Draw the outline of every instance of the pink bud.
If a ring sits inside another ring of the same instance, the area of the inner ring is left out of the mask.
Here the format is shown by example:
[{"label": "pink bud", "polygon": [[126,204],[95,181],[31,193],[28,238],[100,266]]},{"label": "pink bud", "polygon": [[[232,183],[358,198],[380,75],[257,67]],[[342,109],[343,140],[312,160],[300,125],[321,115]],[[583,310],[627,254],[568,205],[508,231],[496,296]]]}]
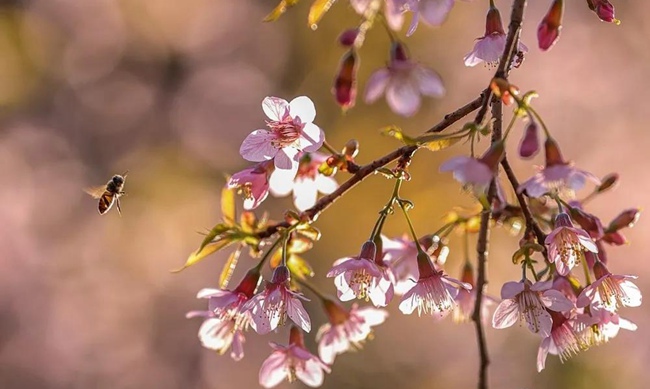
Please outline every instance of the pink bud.
[{"label": "pink bud", "polygon": [[335,96],[337,103],[345,110],[353,107],[356,99],[356,75],[358,63],[356,54],[354,50],[349,50],[342,58],[332,91]]},{"label": "pink bud", "polygon": [[621,22],[615,18],[615,10],[613,5],[607,0],[587,0],[588,5],[590,9],[596,13],[599,18],[603,21],[618,24]]},{"label": "pink bud", "polygon": [[555,44],[559,37],[560,33],[564,5],[562,0],[554,0],[548,12],[538,27],[538,41],[540,49],[544,51],[548,50]]},{"label": "pink bud", "polygon": [[532,157],[536,155],[539,151],[540,147],[538,137],[538,127],[535,121],[531,121],[526,127],[524,135],[521,140],[519,147],[519,155],[523,158],[527,159]]},{"label": "pink bud", "polygon": [[608,232],[614,232],[626,227],[631,227],[639,220],[641,210],[637,208],[633,208],[624,211],[619,214],[609,225],[607,229]]},{"label": "pink bud", "polygon": [[341,45],[345,47],[352,47],[354,44],[359,33],[360,32],[358,28],[351,28],[344,31],[339,35],[338,40]]},{"label": "pink bud", "polygon": [[595,190],[599,193],[602,193],[613,188],[617,185],[619,177],[620,176],[616,173],[612,173],[602,178],[604,179],[601,180],[601,185]]}]

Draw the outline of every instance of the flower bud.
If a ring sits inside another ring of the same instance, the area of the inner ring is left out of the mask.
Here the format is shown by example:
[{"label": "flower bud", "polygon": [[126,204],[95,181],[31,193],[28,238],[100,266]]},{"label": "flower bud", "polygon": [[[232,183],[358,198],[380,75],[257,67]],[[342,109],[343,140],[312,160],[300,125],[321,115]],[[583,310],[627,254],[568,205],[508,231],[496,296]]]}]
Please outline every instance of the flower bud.
[{"label": "flower bud", "polygon": [[602,240],[612,245],[618,246],[623,245],[627,243],[627,239],[625,237],[621,232],[617,231],[615,232],[608,232],[603,236]]},{"label": "flower bud", "polygon": [[237,293],[241,293],[245,294],[249,299],[255,294],[255,290],[259,284],[260,276],[260,270],[259,266],[255,266],[247,272],[242,280],[233,292]]},{"label": "flower bud", "polygon": [[518,95],[519,91],[517,87],[511,84],[506,80],[502,78],[496,77],[491,80],[490,87],[495,96],[501,99],[505,105],[512,105],[515,101],[513,95]]},{"label": "flower bud", "polygon": [[359,142],[355,139],[350,139],[345,145],[342,152],[345,156],[352,158],[356,157],[359,151]]},{"label": "flower bud", "polygon": [[332,92],[335,96],[337,103],[341,106],[344,111],[354,106],[356,98],[356,74],[358,65],[358,61],[356,53],[354,50],[350,50],[341,58],[340,66],[336,76]]},{"label": "flower bud", "polygon": [[545,51],[551,48],[558,40],[562,26],[562,18],[564,6],[563,0],[554,0],[548,12],[543,19],[538,28],[538,43],[541,50]]},{"label": "flower bud", "polygon": [[597,217],[582,210],[578,208],[573,207],[569,209],[569,211],[571,216],[583,229],[589,233],[592,238],[596,239],[602,236],[604,232],[602,225],[600,221]]},{"label": "flower bud", "polygon": [[638,220],[640,216],[640,209],[636,208],[632,208],[624,211],[619,214],[609,225],[607,229],[608,232],[614,232],[626,227],[632,227]]},{"label": "flower bud", "polygon": [[323,304],[324,308],[329,320],[332,325],[338,325],[342,324],[349,319],[349,313],[342,305],[335,301],[330,299],[323,299]]},{"label": "flower bud", "polygon": [[587,0],[588,5],[590,9],[596,13],[599,18],[603,21],[617,24],[621,24],[619,20],[615,18],[615,10],[613,5],[607,0]]},{"label": "flower bud", "polygon": [[289,343],[290,345],[294,345],[299,346],[303,348],[305,347],[304,342],[304,338],[302,330],[298,327],[296,325],[292,325],[290,330]]},{"label": "flower bud", "polygon": [[545,151],[546,165],[547,167],[557,165],[562,165],[566,164],[562,156],[558,145],[553,138],[548,137],[545,142]]},{"label": "flower bud", "polygon": [[602,193],[611,189],[615,188],[618,183],[619,175],[616,173],[611,173],[603,178],[600,185],[596,188],[597,193]]},{"label": "flower bud", "polygon": [[490,7],[486,17],[486,23],[485,36],[488,36],[492,34],[496,34],[505,35],[505,33],[502,22],[499,10],[495,7],[493,2],[491,1]]},{"label": "flower bud", "polygon": [[352,47],[354,44],[360,31],[359,28],[351,28],[344,31],[339,35],[338,40],[338,41],[342,46],[347,47]]},{"label": "flower bud", "polygon": [[519,155],[523,158],[531,158],[537,154],[540,147],[538,137],[538,127],[535,121],[531,120],[525,129],[524,135],[521,140],[519,147]]}]

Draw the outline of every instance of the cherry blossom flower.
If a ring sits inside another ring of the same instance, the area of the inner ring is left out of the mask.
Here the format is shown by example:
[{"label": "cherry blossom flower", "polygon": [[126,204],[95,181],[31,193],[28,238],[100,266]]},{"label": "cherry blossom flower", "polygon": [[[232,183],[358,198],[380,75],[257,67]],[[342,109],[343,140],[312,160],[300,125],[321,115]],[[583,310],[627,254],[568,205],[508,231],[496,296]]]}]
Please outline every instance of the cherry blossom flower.
[{"label": "cherry blossom flower", "polygon": [[601,303],[603,307],[611,311],[616,311],[620,306],[637,307],[641,305],[642,297],[640,290],[634,283],[629,280],[637,279],[637,276],[625,275],[612,275],[603,262],[597,261],[594,265],[593,270],[597,280],[583,290],[578,297],[577,302],[577,307],[584,307],[593,303]]},{"label": "cherry blossom flower", "polygon": [[364,341],[369,337],[372,332],[372,327],[383,323],[389,314],[384,310],[368,306],[359,308],[357,304],[353,304],[351,309],[347,311],[339,304],[331,300],[323,300],[324,306],[329,319],[329,323],[323,324],[316,335],[316,339],[319,344],[319,356],[324,362],[329,364],[333,363],[336,355],[343,353],[350,350],[357,350],[362,348]]},{"label": "cherry blossom flower", "polygon": [[421,252],[417,254],[417,259],[419,274],[419,278],[417,282],[402,298],[399,308],[404,314],[410,314],[417,308],[419,316],[423,310],[425,314],[436,314],[440,317],[446,316],[454,306],[454,298],[458,295],[458,288],[471,289],[471,285],[447,276],[443,271],[436,270],[428,254]]},{"label": "cherry blossom flower", "polygon": [[365,91],[365,103],[371,104],[378,100],[385,93],[387,102],[392,111],[400,115],[409,117],[415,114],[419,109],[422,95],[433,97],[440,97],[444,95],[445,89],[439,76],[436,72],[421,65],[409,59],[404,46],[396,41],[391,48],[391,58],[388,66],[375,71],[368,80]]},{"label": "cherry blossom flower", "polygon": [[269,191],[269,177],[274,168],[272,161],[268,161],[257,164],[252,167],[243,170],[232,175],[227,184],[228,189],[238,189],[244,194],[244,203],[243,205],[246,210],[251,210],[256,208],[267,198]]},{"label": "cherry blossom flower", "polygon": [[509,327],[519,320],[525,320],[529,329],[534,333],[538,333],[544,337],[549,337],[552,327],[552,319],[547,309],[558,312],[571,310],[574,306],[560,291],[550,289],[553,281],[538,282],[533,284],[528,280],[517,282],[506,282],[501,289],[501,296],[503,300],[497,307],[493,315],[492,324],[494,328],[501,329]]},{"label": "cherry blossom flower", "polygon": [[417,28],[420,20],[424,21],[428,25],[436,27],[441,25],[446,19],[449,13],[454,6],[455,0],[407,0],[405,7],[406,10],[413,12],[412,20],[406,35],[409,36],[413,34]]},{"label": "cherry blossom flower", "polygon": [[594,304],[584,309],[585,313],[578,315],[574,323],[574,327],[581,339],[582,344],[586,347],[590,347],[604,344],[617,335],[620,329],[632,331],[636,331],[637,327],[633,322],[621,317],[616,313],[606,309],[599,304]]},{"label": "cherry blossom flower", "polygon": [[261,162],[273,159],[276,169],[292,169],[297,162],[297,157],[300,151],[312,152],[317,150],[321,147],[324,140],[323,131],[313,123],[316,113],[313,102],[307,96],[301,96],[294,99],[290,102],[277,97],[266,97],[262,104],[263,111],[270,120],[266,122],[269,129],[258,129],[249,134],[243,142],[240,148],[240,153],[244,159],[255,162]]},{"label": "cherry blossom flower", "polygon": [[271,282],[268,283],[263,291],[257,294],[244,304],[242,309],[250,312],[251,318],[251,326],[258,334],[265,334],[275,329],[286,322],[287,316],[296,324],[308,333],[311,329],[311,321],[300,300],[310,301],[300,293],[294,292],[289,289],[290,272],[286,266],[278,266],[274,271]]},{"label": "cherry blossom flower", "polygon": [[[389,27],[395,31],[399,31],[402,27],[404,20],[404,16],[405,6],[408,0],[384,0],[385,4],[383,14]],[[378,10],[375,8],[376,4],[376,0],[350,0],[350,3],[355,12],[365,17],[371,17],[376,14]]]},{"label": "cherry blossom flower", "polygon": [[232,348],[230,356],[233,360],[238,361],[242,359],[244,355],[243,345],[246,340],[243,333],[244,327],[234,319],[226,319],[215,317],[213,312],[209,311],[191,311],[186,316],[187,318],[204,317],[205,319],[200,328],[198,334],[199,339],[203,347],[216,351],[222,356],[228,349]]},{"label": "cherry blossom flower", "polygon": [[541,169],[538,173],[531,178],[520,185],[518,189],[520,193],[525,190],[528,196],[533,197],[540,197],[550,192],[557,192],[563,190],[574,192],[584,187],[587,179],[600,186],[600,180],[592,174],[574,167],[572,163],[564,161],[562,157],[557,143],[551,138],[547,138],[545,143],[546,159],[545,167]]},{"label": "cherry blossom flower", "polygon": [[562,363],[579,352],[584,348],[579,337],[574,330],[570,320],[560,313],[554,312],[550,312],[553,321],[552,328],[549,335],[542,340],[538,350],[537,361],[537,371],[541,372],[545,367],[546,358],[549,353],[559,356]]},{"label": "cherry blossom flower", "polygon": [[481,158],[475,158],[464,156],[453,157],[442,164],[439,169],[442,172],[452,172],[455,179],[466,187],[471,188],[474,194],[479,197],[486,191],[494,177],[499,164],[505,155],[505,151],[503,142],[497,142],[491,146]]},{"label": "cherry blossom flower", "polygon": [[546,237],[545,242],[548,248],[548,252],[549,262],[554,263],[559,274],[564,276],[568,274],[573,267],[579,262],[582,251],[598,252],[598,248],[587,232],[581,229],[574,227],[568,214],[562,212],[556,216],[555,223],[555,229]]},{"label": "cherry blossom flower", "polygon": [[339,187],[335,179],[319,173],[319,166],[327,159],[326,155],[316,152],[311,153],[304,153],[300,158],[297,173],[291,170],[283,170],[277,169],[271,175],[269,179],[270,191],[274,196],[286,196],[293,191],[294,204],[299,211],[303,211],[313,206],[316,202],[318,192],[325,194],[330,194]]},{"label": "cherry blossom flower", "polygon": [[297,327],[292,326],[290,333],[290,341],[288,346],[283,346],[271,341],[270,346],[274,351],[262,364],[259,374],[259,384],[265,388],[271,388],[276,386],[286,378],[290,383],[298,379],[310,387],[317,387],[323,384],[324,376],[324,372],[330,373],[330,367],[317,357],[309,352],[305,347],[302,334]]},{"label": "cherry blossom flower", "polygon": [[380,307],[386,306],[392,299],[394,295],[394,276],[389,268],[375,263],[376,246],[371,240],[364,243],[359,255],[354,257],[347,257],[337,260],[327,274],[327,277],[335,277],[334,281],[337,291],[338,298],[342,301],[349,301],[356,298],[359,299],[371,300],[375,306]]},{"label": "cherry blossom flower", "polygon": [[[498,9],[492,3],[487,14],[485,34],[482,38],[478,38],[473,50],[464,57],[465,66],[472,67],[482,62],[492,66],[498,64],[502,55],[505,50],[506,36]],[[518,49],[521,52],[528,52],[527,48],[523,43],[519,42]]]}]

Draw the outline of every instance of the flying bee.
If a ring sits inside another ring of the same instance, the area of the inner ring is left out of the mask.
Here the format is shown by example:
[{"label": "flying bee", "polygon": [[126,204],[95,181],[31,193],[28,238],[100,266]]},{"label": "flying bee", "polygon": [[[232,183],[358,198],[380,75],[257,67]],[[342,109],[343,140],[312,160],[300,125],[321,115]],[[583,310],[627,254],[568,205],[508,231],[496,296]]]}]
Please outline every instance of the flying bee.
[{"label": "flying bee", "polygon": [[84,191],[96,199],[99,199],[98,208],[99,213],[102,215],[109,211],[115,202],[119,214],[121,215],[121,210],[119,198],[123,195],[125,195],[123,188],[128,171],[120,175],[115,175],[103,186],[94,187],[85,189]]}]

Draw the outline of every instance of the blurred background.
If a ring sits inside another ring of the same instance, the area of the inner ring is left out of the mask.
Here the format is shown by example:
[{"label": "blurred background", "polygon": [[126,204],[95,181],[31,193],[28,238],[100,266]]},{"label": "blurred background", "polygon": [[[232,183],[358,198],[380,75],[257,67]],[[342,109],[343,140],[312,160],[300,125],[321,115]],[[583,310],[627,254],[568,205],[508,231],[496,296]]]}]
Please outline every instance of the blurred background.
[{"label": "blurred background", "polygon": [[[414,119],[403,119],[391,113],[383,99],[370,107],[361,103],[343,116],[329,91],[342,50],[336,43],[337,34],[359,20],[344,0],[337,3],[314,32],[306,26],[310,1],[304,0],[274,24],[260,22],[276,4],[276,0],[7,0],[0,2],[0,325],[0,389],[64,388],[256,388],[260,364],[269,354],[268,340],[286,342],[288,328],[269,336],[248,335],[244,360],[237,362],[200,347],[196,334],[201,321],[184,319],[186,311],[205,308],[194,296],[202,287],[215,286],[227,252],[219,253],[177,275],[168,272],[181,265],[202,239],[198,233],[219,221],[219,195],[225,175],[249,166],[237,153],[247,133],[264,125],[261,101],[267,94],[287,98],[308,94],[317,105],[316,123],[324,129],[329,142],[339,148],[351,137],[361,141],[358,163],[366,163],[399,145],[378,133],[378,129],[393,123],[416,135],[439,121],[443,115],[475,98],[490,80],[492,69],[464,67],[462,59],[483,32],[487,1],[458,2],[441,30],[422,25],[407,42],[414,58],[436,69],[446,82],[447,96],[438,100],[427,99]],[[522,67],[512,73],[511,81],[523,90],[536,89],[541,95],[534,103],[570,160],[599,176],[618,171],[622,180],[617,190],[597,198],[587,209],[609,222],[621,209],[647,205],[650,134],[647,130],[647,102],[650,97],[650,48],[648,44],[650,2],[616,2],[620,26],[600,22],[583,1],[567,3],[561,41],[549,52],[541,54],[536,45],[536,28],[551,2],[534,0],[528,7],[522,40],[531,48]],[[392,303],[390,317],[361,352],[339,355],[323,388],[472,388],[476,383],[478,359],[473,326],[402,315]],[[645,307],[623,310],[622,315],[640,325],[636,333],[622,331],[611,343],[583,352],[563,365],[552,355],[540,375],[534,367],[539,339],[519,325],[507,330],[486,329],[492,362],[490,373],[492,388],[645,388],[650,345],[650,313]],[[315,223],[324,235],[307,256],[318,274],[314,282],[330,294],[334,284],[323,275],[335,259],[357,253],[393,185],[376,175],[338,201]],[[437,173],[440,161],[468,150],[464,144],[438,153],[419,152],[411,167],[412,178],[402,193],[415,202],[414,223],[419,234],[431,233],[441,227],[443,214],[456,204],[472,204],[449,175]],[[620,274],[638,274],[642,291],[650,279],[648,225],[643,217],[635,228],[625,232],[632,245],[609,249],[610,271]],[[501,283],[521,276],[509,259],[519,239],[497,229],[490,247],[490,293],[498,296]],[[98,216],[95,202],[81,188],[104,183],[114,174],[129,170],[122,218],[114,211]],[[372,71],[386,64],[389,41],[381,27],[371,30],[361,51],[360,92]],[[292,205],[290,198],[269,199],[259,208],[277,220]],[[452,276],[459,276],[463,257],[454,238],[446,269]],[[315,327],[306,344],[316,351],[312,334],[326,320],[317,303],[307,304]],[[402,218],[394,217],[386,224],[386,234],[397,237],[407,230]],[[511,158],[521,180],[533,173],[532,163],[519,160]],[[498,0],[506,24],[511,1]],[[243,256],[233,284],[252,261]]]}]

